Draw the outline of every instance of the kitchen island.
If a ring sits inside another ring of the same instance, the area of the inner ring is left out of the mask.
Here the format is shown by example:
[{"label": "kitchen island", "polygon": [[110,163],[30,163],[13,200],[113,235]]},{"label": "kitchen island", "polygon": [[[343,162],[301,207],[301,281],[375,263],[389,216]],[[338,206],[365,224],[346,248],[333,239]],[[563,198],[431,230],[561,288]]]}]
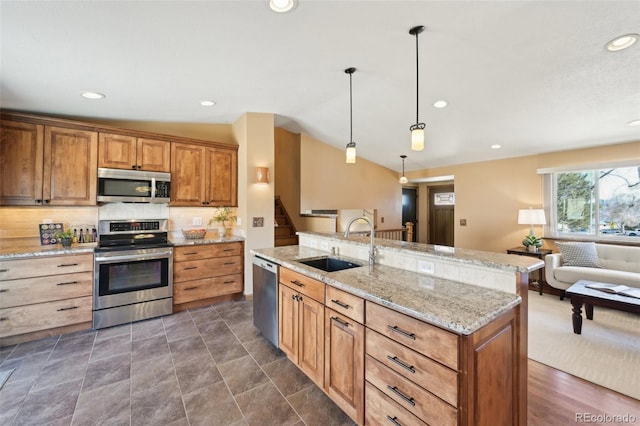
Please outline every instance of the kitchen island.
[{"label": "kitchen island", "polygon": [[[299,233],[300,245],[255,250],[251,253],[280,265],[279,294],[279,347],[358,424],[417,424],[500,425],[526,424],[527,295],[528,273],[542,267],[542,262],[502,254],[443,248],[418,244],[376,240],[379,264],[367,265],[367,239],[360,237],[344,238],[337,234]],[[333,272],[326,272],[304,264],[300,260],[328,256],[359,263],[364,266]],[[458,266],[457,281],[443,276],[454,276]]]}]

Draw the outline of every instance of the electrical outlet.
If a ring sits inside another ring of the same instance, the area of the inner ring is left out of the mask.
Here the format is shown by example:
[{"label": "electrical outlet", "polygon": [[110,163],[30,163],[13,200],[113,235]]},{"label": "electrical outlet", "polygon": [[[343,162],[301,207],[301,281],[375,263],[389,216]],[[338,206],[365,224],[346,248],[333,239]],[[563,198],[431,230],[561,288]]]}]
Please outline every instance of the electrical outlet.
[{"label": "electrical outlet", "polygon": [[422,261],[418,261],[418,271],[419,273],[430,274],[434,274],[434,263],[432,262],[424,261],[420,260]]},{"label": "electrical outlet", "polygon": [[264,217],[253,217],[253,227],[263,227],[264,225]]},{"label": "electrical outlet", "polygon": [[237,225],[241,225],[242,223],[241,218],[239,217],[236,218],[236,223]]},{"label": "electrical outlet", "polygon": [[467,220],[465,219],[460,219],[460,226],[466,226],[467,224]]},{"label": "electrical outlet", "polygon": [[384,223],[384,217],[381,217],[381,223]]},{"label": "electrical outlet", "polygon": [[201,226],[202,224],[202,217],[193,217],[192,224],[195,226]]}]

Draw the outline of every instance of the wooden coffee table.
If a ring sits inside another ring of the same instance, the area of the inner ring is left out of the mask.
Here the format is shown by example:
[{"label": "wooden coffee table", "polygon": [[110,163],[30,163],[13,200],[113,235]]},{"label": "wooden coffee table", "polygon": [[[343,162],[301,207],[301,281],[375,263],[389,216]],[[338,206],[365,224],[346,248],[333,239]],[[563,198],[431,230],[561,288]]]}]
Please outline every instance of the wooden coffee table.
[{"label": "wooden coffee table", "polygon": [[582,326],[582,320],[581,309],[584,303],[587,319],[593,320],[593,306],[600,306],[633,313],[640,314],[640,299],[632,297],[613,294],[598,290],[587,288],[586,285],[594,282],[585,280],[580,280],[566,290],[566,295],[571,298],[573,327],[574,333],[581,334]]}]

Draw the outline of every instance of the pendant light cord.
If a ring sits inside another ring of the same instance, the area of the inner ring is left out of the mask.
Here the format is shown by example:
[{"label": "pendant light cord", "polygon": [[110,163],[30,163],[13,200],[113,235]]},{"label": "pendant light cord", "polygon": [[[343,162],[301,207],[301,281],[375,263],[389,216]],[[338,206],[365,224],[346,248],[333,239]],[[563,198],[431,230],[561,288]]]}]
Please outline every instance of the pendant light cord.
[{"label": "pendant light cord", "polygon": [[353,111],[352,104],[352,73],[353,72],[349,73],[349,77],[350,81],[349,80],[350,88],[350,138],[349,142],[353,142],[352,131],[353,118],[352,109]]},{"label": "pendant light cord", "polygon": [[419,123],[419,61],[418,36],[419,32],[416,31],[415,35],[416,43],[416,123]]}]

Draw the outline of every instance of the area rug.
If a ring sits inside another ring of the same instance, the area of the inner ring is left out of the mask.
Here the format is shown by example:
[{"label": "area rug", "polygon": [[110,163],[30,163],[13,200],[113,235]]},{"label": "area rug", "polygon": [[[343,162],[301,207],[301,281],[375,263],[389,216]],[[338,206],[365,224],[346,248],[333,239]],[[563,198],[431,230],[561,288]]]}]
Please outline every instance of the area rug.
[{"label": "area rug", "polygon": [[594,320],[587,320],[583,310],[583,319],[582,334],[573,334],[571,306],[569,300],[560,301],[558,296],[545,295],[529,294],[529,318],[528,355],[531,359],[634,398],[640,399],[640,315],[633,314],[600,307],[594,307]]}]

